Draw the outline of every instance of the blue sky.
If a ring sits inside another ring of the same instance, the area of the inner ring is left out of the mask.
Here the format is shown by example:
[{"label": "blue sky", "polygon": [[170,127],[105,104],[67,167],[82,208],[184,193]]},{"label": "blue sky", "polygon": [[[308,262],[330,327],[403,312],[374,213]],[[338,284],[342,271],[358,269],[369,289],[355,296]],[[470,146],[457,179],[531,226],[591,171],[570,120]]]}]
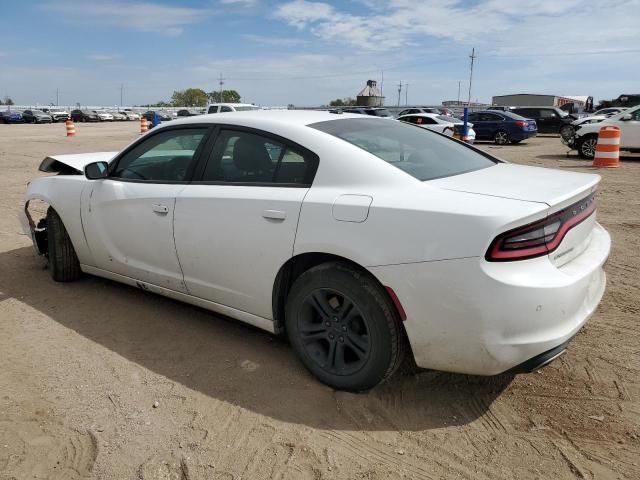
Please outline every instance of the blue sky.
[{"label": "blue sky", "polygon": [[458,97],[458,81],[462,81],[462,99],[467,96],[471,47],[478,49],[471,99],[489,102],[492,95],[522,92],[568,95],[592,95],[597,99],[617,97],[620,93],[637,93],[640,74],[640,0],[612,0],[605,2],[574,0],[538,0],[527,5],[511,0],[347,0],[339,1],[274,0],[145,0],[109,0],[97,1],[48,0],[2,3],[3,36],[0,45],[0,96],[7,94],[20,104],[52,103],[59,88],[61,104],[119,104],[120,86],[124,84],[124,104],[138,104],[169,99],[174,90],[195,86],[210,91],[218,88],[218,75],[225,77],[225,88],[237,89],[245,101],[266,105],[320,105],[339,97],[354,96],[369,78],[384,82],[383,89],[389,105],[398,102],[397,83],[408,83],[408,103],[433,104]]}]

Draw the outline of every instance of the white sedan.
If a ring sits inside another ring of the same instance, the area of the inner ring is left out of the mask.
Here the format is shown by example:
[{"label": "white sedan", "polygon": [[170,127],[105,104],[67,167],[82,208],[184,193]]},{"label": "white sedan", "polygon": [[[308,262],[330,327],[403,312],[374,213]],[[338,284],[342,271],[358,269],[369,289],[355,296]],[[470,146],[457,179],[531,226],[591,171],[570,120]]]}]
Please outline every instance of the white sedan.
[{"label": "white sedan", "polygon": [[[457,129],[461,134],[462,130],[463,121],[454,117],[447,116],[439,114],[427,113],[417,113],[400,116],[396,120],[413,124],[423,128],[439,132],[451,136],[452,136]],[[468,122],[467,142],[474,143],[476,135],[472,123]]]},{"label": "white sedan", "polygon": [[[597,308],[606,286],[603,265],[610,251],[610,236],[596,221],[595,195],[600,176],[511,164],[429,130],[373,117],[325,112],[272,110],[191,117],[158,126],[121,151],[51,156],[44,160],[39,170],[58,174],[36,178],[28,184],[22,222],[40,254],[47,256],[51,276],[57,281],[75,281],[83,273],[97,275],[218,312],[288,338],[306,368],[330,387],[355,391],[371,388],[391,375],[409,353],[420,367],[472,374],[488,375],[539,368],[560,354]],[[38,221],[28,205],[34,198],[49,204],[46,218]]]}]

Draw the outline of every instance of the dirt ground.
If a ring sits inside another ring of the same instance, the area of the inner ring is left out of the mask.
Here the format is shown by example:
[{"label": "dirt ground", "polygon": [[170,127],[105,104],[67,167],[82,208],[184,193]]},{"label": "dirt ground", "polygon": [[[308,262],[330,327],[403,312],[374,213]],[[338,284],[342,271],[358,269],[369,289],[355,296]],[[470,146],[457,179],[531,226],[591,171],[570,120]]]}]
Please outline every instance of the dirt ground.
[{"label": "dirt ground", "polygon": [[[88,277],[71,284],[54,284],[16,220],[27,181],[36,175],[39,163],[47,154],[117,150],[138,136],[137,122],[118,124],[77,125],[78,137],[66,139],[64,125],[0,125],[0,479],[225,479],[494,479],[640,478],[640,156],[626,158],[619,169],[602,171],[598,218],[613,236],[613,251],[606,267],[609,282],[605,297],[595,316],[575,339],[566,355],[535,374],[481,378],[432,372],[399,375],[374,391],[359,395],[336,392],[318,383],[304,370],[285,341],[221,316],[103,279]],[[566,155],[558,137],[540,137],[519,145],[499,147],[488,144],[481,146],[512,162],[590,172],[589,163]]]}]

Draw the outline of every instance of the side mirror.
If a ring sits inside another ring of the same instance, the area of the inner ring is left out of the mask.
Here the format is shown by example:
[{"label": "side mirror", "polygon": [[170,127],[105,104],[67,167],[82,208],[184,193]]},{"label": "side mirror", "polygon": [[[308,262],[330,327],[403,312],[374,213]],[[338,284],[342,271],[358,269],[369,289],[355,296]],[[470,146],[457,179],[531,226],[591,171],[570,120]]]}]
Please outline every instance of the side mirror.
[{"label": "side mirror", "polygon": [[628,121],[632,120],[632,115],[630,114],[626,114],[621,117],[622,122],[623,121]]},{"label": "side mirror", "polygon": [[84,173],[87,179],[92,180],[102,179],[108,177],[108,162],[100,161],[87,164],[84,168]]}]

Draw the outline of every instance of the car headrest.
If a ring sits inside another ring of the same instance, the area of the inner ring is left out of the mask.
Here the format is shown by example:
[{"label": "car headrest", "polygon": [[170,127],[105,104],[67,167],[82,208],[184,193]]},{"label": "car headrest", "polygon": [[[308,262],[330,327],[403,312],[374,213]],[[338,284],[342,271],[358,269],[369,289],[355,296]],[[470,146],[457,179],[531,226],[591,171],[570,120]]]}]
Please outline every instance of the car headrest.
[{"label": "car headrest", "polygon": [[244,172],[260,172],[269,170],[272,165],[271,159],[266,149],[263,141],[256,137],[247,135],[238,138],[234,145],[233,156],[234,165],[240,170]]}]

